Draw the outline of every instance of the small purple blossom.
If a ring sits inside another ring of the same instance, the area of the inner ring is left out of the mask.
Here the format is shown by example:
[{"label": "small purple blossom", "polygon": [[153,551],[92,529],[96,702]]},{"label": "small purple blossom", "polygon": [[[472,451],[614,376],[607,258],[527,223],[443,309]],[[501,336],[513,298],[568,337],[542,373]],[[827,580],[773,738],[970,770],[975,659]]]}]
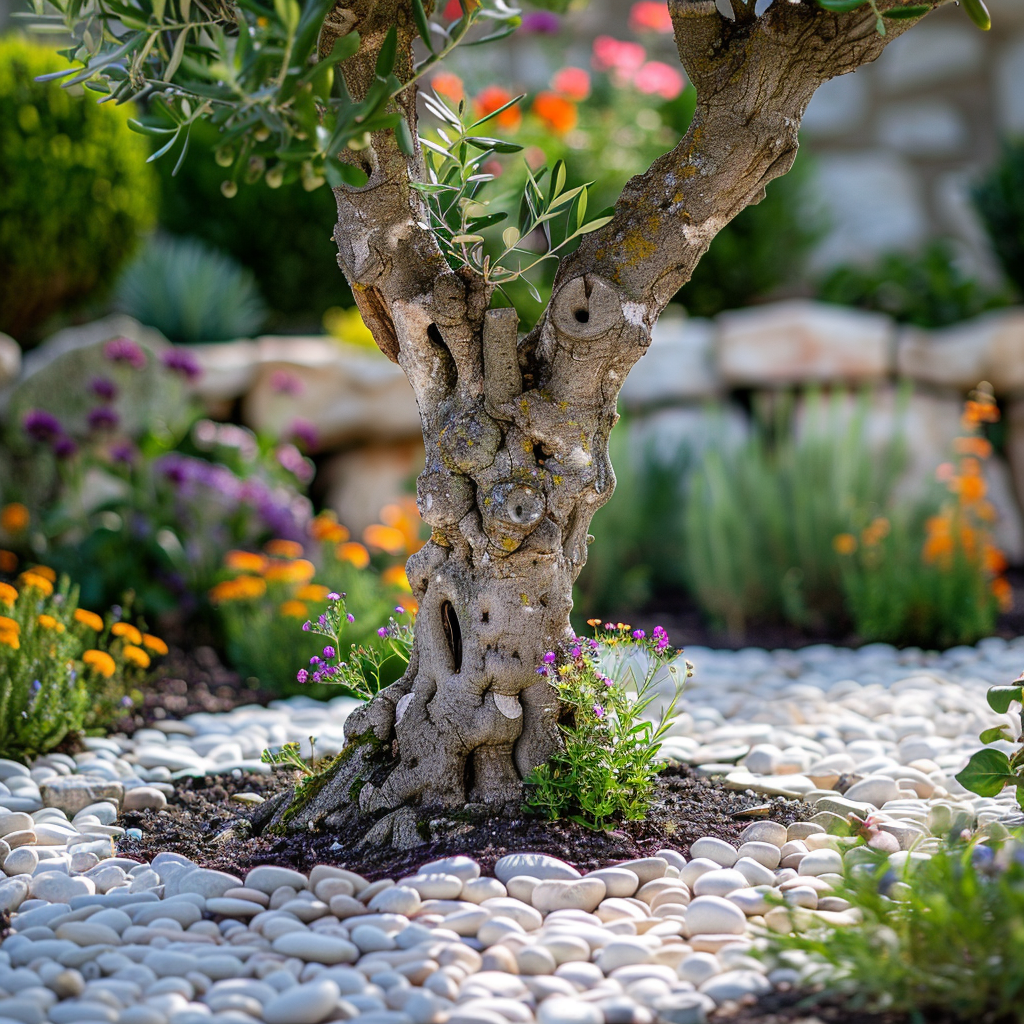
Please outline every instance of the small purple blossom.
[{"label": "small purple blossom", "polygon": [[115,463],[130,464],[135,460],[136,450],[131,442],[122,440],[115,443],[109,448],[109,454],[111,458]]},{"label": "small purple blossom", "polygon": [[161,357],[161,362],[166,369],[179,374],[191,383],[200,378],[203,374],[203,370],[195,356],[187,350],[182,348],[173,348],[164,352]]},{"label": "small purple blossom", "polygon": [[634,640],[642,640],[646,638],[646,634],[644,630],[638,629],[633,631],[631,635]]},{"label": "small purple blossom", "polygon": [[96,431],[116,429],[120,422],[120,418],[117,412],[113,409],[106,406],[99,406],[90,410],[87,418],[87,422],[90,430]]},{"label": "small purple blossom", "polygon": [[558,33],[561,26],[559,16],[547,11],[536,11],[527,15],[521,20],[521,30],[528,33],[549,35]]},{"label": "small purple blossom", "polygon": [[55,440],[53,444],[53,451],[55,456],[61,460],[65,460],[74,456],[78,450],[77,444],[70,437],[60,437]]},{"label": "small purple blossom", "polygon": [[592,650],[598,650],[600,646],[599,642],[595,639],[591,639],[587,641]]},{"label": "small purple blossom", "polygon": [[93,379],[90,385],[90,390],[95,397],[105,402],[111,402],[116,399],[118,392],[117,386],[109,378],[103,377],[98,377]]},{"label": "small purple blossom", "polygon": [[305,684],[308,680],[309,674],[306,669],[301,669],[297,672],[296,677],[297,681],[301,684]]},{"label": "small purple blossom", "polygon": [[33,409],[26,413],[22,422],[23,430],[33,439],[42,442],[51,442],[61,437],[63,433],[62,425],[57,418],[45,410]]},{"label": "small purple blossom", "polygon": [[536,674],[546,677],[549,675],[549,671],[547,667],[541,664],[536,670]]},{"label": "small purple blossom", "polygon": [[323,679],[321,672],[317,671],[312,674],[312,681],[315,683],[320,683]]},{"label": "small purple blossom", "polygon": [[321,665],[321,658],[315,655],[310,658],[309,665]]},{"label": "small purple blossom", "polygon": [[326,598],[330,601],[336,601],[340,600],[341,595],[335,592],[329,592]]},{"label": "small purple blossom", "polygon": [[333,646],[328,645],[323,648],[323,654],[324,658],[330,659],[335,657],[336,651]]},{"label": "small purple blossom", "polygon": [[296,396],[301,395],[305,389],[302,380],[294,374],[286,370],[280,368],[273,371],[270,378],[270,389],[277,394]]},{"label": "small purple blossom", "polygon": [[302,483],[309,483],[315,474],[314,468],[294,444],[285,444],[278,447],[275,452],[278,463],[287,471],[293,475]]},{"label": "small purple blossom", "polygon": [[388,629],[385,627],[380,627],[377,631],[379,637],[384,638],[388,637]]},{"label": "small purple blossom", "polygon": [[570,652],[571,657],[576,658],[581,657],[582,652],[580,646],[574,646]]},{"label": "small purple blossom", "polygon": [[350,623],[354,623],[355,619],[355,618],[354,614],[350,613],[349,612],[346,616],[347,621]]},{"label": "small purple blossom", "polygon": [[556,663],[557,657],[555,653],[551,651],[545,653],[542,659],[544,663],[549,665]]},{"label": "small purple blossom", "polygon": [[403,606],[399,605],[395,607],[395,612],[398,614],[404,614],[405,610]]},{"label": "small purple blossom", "polygon": [[604,717],[606,713],[604,707],[599,704],[594,704],[592,708],[593,713],[596,718],[600,719]]},{"label": "small purple blossom", "polygon": [[311,628],[311,624],[309,621],[305,621],[301,627],[304,632],[309,632]]},{"label": "small purple blossom", "polygon": [[126,337],[120,337],[108,341],[104,346],[104,355],[109,361],[126,363],[136,370],[140,370],[145,367],[147,360],[144,352],[137,343]]},{"label": "small purple blossom", "polygon": [[315,450],[318,444],[319,436],[316,426],[308,420],[296,418],[291,423],[285,432],[286,436],[301,449],[307,452]]},{"label": "small purple blossom", "polygon": [[31,687],[33,694],[38,693],[41,687],[41,682],[37,679],[32,681]]},{"label": "small purple blossom", "polygon": [[133,707],[134,703],[133,699],[129,696],[125,695],[121,699],[120,703],[122,707],[129,708]]},{"label": "small purple blossom", "polygon": [[318,618],[318,624],[322,627],[327,627],[327,618],[325,614],[321,614]]}]

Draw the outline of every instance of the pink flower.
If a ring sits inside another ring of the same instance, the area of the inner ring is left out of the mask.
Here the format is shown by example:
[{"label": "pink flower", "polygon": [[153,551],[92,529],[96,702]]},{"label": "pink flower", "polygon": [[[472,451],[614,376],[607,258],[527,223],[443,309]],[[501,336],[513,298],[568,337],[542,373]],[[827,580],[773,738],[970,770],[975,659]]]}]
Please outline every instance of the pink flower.
[{"label": "pink flower", "polygon": [[592,64],[595,69],[601,71],[614,71],[623,74],[628,78],[642,66],[646,57],[646,52],[640,44],[615,39],[609,36],[599,36],[594,40],[592,54]]},{"label": "pink flower", "polygon": [[123,362],[128,364],[138,371],[146,366],[146,356],[142,349],[131,339],[124,337],[118,337],[107,342],[104,346],[104,355],[106,359],[115,362]]},{"label": "pink flower", "polygon": [[657,61],[649,61],[636,71],[632,79],[632,83],[637,90],[646,94],[657,95],[666,100],[675,99],[683,90],[686,84],[685,79],[679,71],[664,63]]},{"label": "pink flower", "polygon": [[672,33],[673,25],[666,3],[655,0],[640,0],[631,7],[629,22],[630,30],[637,32],[645,32]]},{"label": "pink flower", "polygon": [[600,719],[604,717],[606,712],[602,705],[598,704],[594,704],[592,710],[596,718]]},{"label": "pink flower", "polygon": [[550,650],[549,652],[545,653],[542,660],[546,664],[553,664],[557,659],[556,654]]},{"label": "pink flower", "polygon": [[569,99],[579,102],[585,100],[591,93],[591,79],[589,74],[586,70],[576,67],[564,67],[555,73],[551,81],[551,86],[554,91]]},{"label": "pink flower", "polygon": [[304,389],[303,383],[300,378],[284,369],[275,369],[272,373],[270,379],[270,389],[277,394],[300,395]]}]

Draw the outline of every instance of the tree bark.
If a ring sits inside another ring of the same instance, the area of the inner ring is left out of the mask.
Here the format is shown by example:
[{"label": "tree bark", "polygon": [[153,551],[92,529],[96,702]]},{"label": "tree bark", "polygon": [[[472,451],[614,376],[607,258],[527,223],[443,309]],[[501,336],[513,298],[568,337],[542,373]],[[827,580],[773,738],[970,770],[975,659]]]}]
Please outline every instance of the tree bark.
[{"label": "tree bark", "polygon": [[[520,799],[522,778],[559,748],[556,693],[536,671],[545,652],[570,636],[571,588],[586,560],[589,523],[615,486],[607,448],[618,392],[632,364],[647,350],[655,321],[718,231],[794,162],[802,113],[820,82],[872,60],[911,22],[891,22],[887,37],[877,35],[871,12],[832,16],[811,3],[777,1],[761,18],[739,0],[734,22],[720,16],[712,0],[669,0],[681,60],[699,95],[692,127],[674,150],[626,185],[610,224],[589,236],[560,266],[549,306],[534,331],[520,340],[514,310],[490,308],[491,292],[477,276],[450,270],[424,223],[428,220],[410,180],[422,178],[421,160],[402,155],[391,131],[374,135],[365,151],[347,156],[369,172],[366,187],[337,189],[339,262],[382,352],[402,366],[416,393],[427,454],[416,497],[432,539],[408,561],[407,572],[420,607],[412,656],[406,675],[348,718],[345,734],[354,744],[371,736],[391,754],[392,766],[359,788],[360,809],[374,812],[409,804],[456,807],[468,802],[501,803]],[[410,67],[414,30],[409,4],[400,0],[340,0],[321,33],[321,52],[329,52],[337,34],[354,27],[364,39],[360,52],[343,66],[349,89],[357,97],[368,87],[377,51],[390,24],[399,25],[399,75]],[[415,138],[415,100],[407,96],[401,106]]]}]

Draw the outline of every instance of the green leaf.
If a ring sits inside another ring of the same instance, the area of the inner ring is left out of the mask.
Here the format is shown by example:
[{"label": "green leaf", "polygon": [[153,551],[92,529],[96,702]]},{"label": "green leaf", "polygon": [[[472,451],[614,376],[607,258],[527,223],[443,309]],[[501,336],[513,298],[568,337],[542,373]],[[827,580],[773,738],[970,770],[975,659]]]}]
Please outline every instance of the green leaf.
[{"label": "green leaf", "polygon": [[1010,772],[1009,760],[1006,754],[992,749],[984,749],[972,755],[966,767],[955,776],[956,780],[967,789],[983,797],[994,797],[1008,784],[1018,784],[1017,777]]},{"label": "green leaf", "polygon": [[399,149],[404,155],[411,157],[415,155],[415,148],[412,136],[407,122],[402,117],[399,121],[395,128],[396,138]]},{"label": "green leaf", "polygon": [[504,212],[500,212],[481,217],[469,219],[468,223],[474,232],[478,232],[506,220],[508,215]]},{"label": "green leaf", "polygon": [[324,175],[331,187],[337,187],[348,186],[358,188],[365,186],[369,177],[364,172],[351,164],[343,163],[332,157],[330,157],[324,161]]},{"label": "green leaf", "polygon": [[170,59],[161,79],[166,83],[171,81],[181,62],[190,27],[183,28],[177,38]]},{"label": "green leaf", "polygon": [[818,5],[822,8],[833,13],[846,13],[857,9],[867,3],[867,0],[817,0]]},{"label": "green leaf", "polygon": [[983,0],[961,0],[962,6],[965,12],[976,26],[984,31],[990,30],[992,24],[990,14]]},{"label": "green leaf", "polygon": [[520,102],[526,97],[525,93],[517,96],[473,123],[469,127],[470,131],[497,117],[506,110]]},{"label": "green leaf", "polygon": [[498,153],[512,153],[521,151],[523,146],[508,142],[503,140],[485,137],[471,136],[467,136],[464,141],[478,150],[492,150]]},{"label": "green leaf", "polygon": [[413,12],[414,18],[420,37],[432,54],[436,52],[431,37],[430,24],[425,11],[422,0],[412,0]]},{"label": "green leaf", "polygon": [[180,131],[180,126],[174,133],[171,139],[163,146],[148,157],[146,163],[152,162],[169,152],[176,142]]},{"label": "green leaf", "polygon": [[460,234],[452,237],[451,242],[453,245],[462,244],[473,244],[482,243],[484,240],[483,236],[476,234]]},{"label": "green leaf", "polygon": [[584,225],[576,233],[582,235],[594,232],[605,226],[613,220],[612,216],[598,217]]},{"label": "green leaf", "polygon": [[519,229],[514,226],[510,226],[503,231],[502,236],[503,243],[507,249],[513,249],[521,237]]},{"label": "green leaf", "polygon": [[994,686],[989,689],[987,695],[987,701],[990,707],[998,713],[1006,713],[1009,709],[1011,703],[1015,701],[1024,704],[1024,687],[1019,683],[1014,684]]},{"label": "green leaf", "polygon": [[576,225],[577,229],[581,227],[584,221],[586,211],[588,202],[588,189],[584,188],[580,194],[576,212]]},{"label": "green leaf", "polygon": [[379,52],[376,64],[376,75],[381,78],[387,78],[393,70],[397,53],[397,26],[392,25],[387,34]]},{"label": "green leaf", "polygon": [[915,5],[891,9],[884,12],[883,16],[888,19],[893,20],[908,20],[921,17],[929,13],[932,9],[930,5],[925,4],[921,5]]},{"label": "green leaf", "polygon": [[1013,737],[1009,730],[1006,726],[989,728],[982,732],[979,737],[980,742],[984,744],[990,744],[1000,740],[1005,740],[1012,741]]},{"label": "green leaf", "polygon": [[127,122],[129,129],[139,134],[151,136],[156,136],[176,133],[177,129],[173,128],[161,128],[145,124],[135,119],[129,118]]}]

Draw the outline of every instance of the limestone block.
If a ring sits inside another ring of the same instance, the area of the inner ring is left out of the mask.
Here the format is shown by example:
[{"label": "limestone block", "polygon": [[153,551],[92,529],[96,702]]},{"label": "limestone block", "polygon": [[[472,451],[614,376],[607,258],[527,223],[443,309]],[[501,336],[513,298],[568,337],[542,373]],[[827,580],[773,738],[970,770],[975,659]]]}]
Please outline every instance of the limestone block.
[{"label": "limestone block", "polygon": [[906,328],[901,331],[897,351],[897,367],[900,374],[925,383],[968,391],[984,380],[989,381],[1000,396],[1024,391],[1024,308],[1015,307],[985,314],[975,319],[940,330],[927,331],[916,328]]},{"label": "limestone block", "polygon": [[258,368],[252,387],[243,399],[242,420],[258,432],[276,436],[287,434],[296,421],[303,421],[315,428],[320,451],[358,440],[406,440],[420,435],[420,422],[414,394],[401,369],[380,353],[325,338],[264,337],[257,340]]},{"label": "limestone block", "polygon": [[192,390],[199,398],[208,403],[231,402],[247,393],[255,381],[259,367],[258,346],[254,341],[239,340],[230,342],[179,346],[188,350],[195,358],[203,372],[192,386]]},{"label": "limestone block", "polygon": [[641,360],[633,367],[620,393],[620,398],[623,408],[630,410],[661,404],[720,396],[723,389],[714,354],[716,330],[712,321],[668,314],[662,316],[654,328],[651,345]]},{"label": "limestone block", "polygon": [[957,20],[949,19],[944,23],[923,24],[890,44],[877,62],[877,71],[886,92],[915,89],[947,82],[982,69],[986,54],[985,39],[979,34],[965,31],[966,26],[957,23],[962,17]]},{"label": "limestone block", "polygon": [[829,80],[819,87],[809,104],[801,125],[802,132],[815,139],[824,139],[841,137],[857,128],[863,121],[869,109],[868,76],[854,72]]},{"label": "limestone block", "polygon": [[749,424],[745,415],[735,406],[725,403],[708,404],[701,406],[692,405],[664,409],[629,423],[629,450],[633,464],[643,464],[649,460],[663,467],[671,467],[685,446],[691,458],[699,459],[709,448],[732,449],[743,443],[749,435]]},{"label": "limestone block", "polygon": [[404,442],[371,445],[332,456],[323,463],[318,478],[325,489],[325,504],[337,512],[339,521],[345,524],[357,538],[366,526],[378,521],[381,508],[409,491],[409,483],[424,466],[424,448],[421,440],[411,439]]},{"label": "limestone block", "polygon": [[16,378],[21,370],[21,349],[15,340],[6,334],[0,333],[0,388]]},{"label": "limestone block", "polygon": [[811,382],[868,381],[887,377],[892,370],[893,323],[887,316],[802,300],[795,300],[721,314],[718,320],[720,330],[718,347],[719,367],[728,384],[767,387]]},{"label": "limestone block", "polygon": [[934,158],[956,155],[969,144],[970,134],[963,117],[951,104],[931,99],[888,104],[878,114],[878,140],[888,147],[912,156]]}]

